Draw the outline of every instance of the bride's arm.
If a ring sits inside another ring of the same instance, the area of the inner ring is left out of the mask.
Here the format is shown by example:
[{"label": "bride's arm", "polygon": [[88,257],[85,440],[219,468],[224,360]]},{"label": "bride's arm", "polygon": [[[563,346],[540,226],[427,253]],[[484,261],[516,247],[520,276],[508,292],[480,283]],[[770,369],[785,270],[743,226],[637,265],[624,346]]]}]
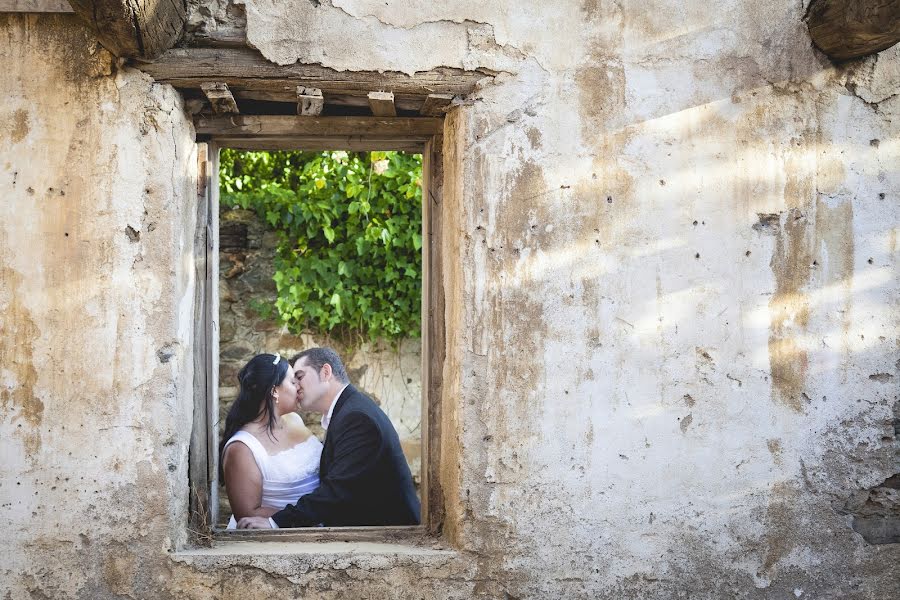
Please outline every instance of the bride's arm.
[{"label": "bride's arm", "polygon": [[242,443],[232,443],[225,451],[223,468],[225,476],[225,485],[232,511],[236,520],[245,517],[252,516],[269,517],[279,509],[261,506],[262,494],[262,476],[249,448]]}]

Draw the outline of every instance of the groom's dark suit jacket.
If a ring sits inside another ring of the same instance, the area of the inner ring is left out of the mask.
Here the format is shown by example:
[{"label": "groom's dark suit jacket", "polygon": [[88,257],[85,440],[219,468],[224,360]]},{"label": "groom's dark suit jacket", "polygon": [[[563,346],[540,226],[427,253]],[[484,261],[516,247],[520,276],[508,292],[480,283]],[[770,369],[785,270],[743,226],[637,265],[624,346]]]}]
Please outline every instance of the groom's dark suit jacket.
[{"label": "groom's dark suit jacket", "polygon": [[398,436],[388,417],[370,398],[348,385],[337,400],[327,431],[319,469],[320,487],[273,515],[272,519],[282,528],[312,526],[414,525],[420,522],[420,504],[415,492],[409,468],[401,448]]}]

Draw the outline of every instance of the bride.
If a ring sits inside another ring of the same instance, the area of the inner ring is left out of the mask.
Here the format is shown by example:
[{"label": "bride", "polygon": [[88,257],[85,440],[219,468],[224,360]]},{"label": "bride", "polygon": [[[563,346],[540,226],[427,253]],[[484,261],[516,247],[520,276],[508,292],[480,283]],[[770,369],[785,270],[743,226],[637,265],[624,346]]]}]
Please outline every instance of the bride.
[{"label": "bride", "polygon": [[250,516],[269,517],[300,497],[313,491],[319,486],[318,472],[322,445],[309,430],[295,411],[298,405],[293,368],[277,354],[260,354],[251,359],[239,373],[240,391],[226,418],[225,429],[220,445],[220,479],[224,481],[233,514],[227,529],[234,529],[238,520]]}]

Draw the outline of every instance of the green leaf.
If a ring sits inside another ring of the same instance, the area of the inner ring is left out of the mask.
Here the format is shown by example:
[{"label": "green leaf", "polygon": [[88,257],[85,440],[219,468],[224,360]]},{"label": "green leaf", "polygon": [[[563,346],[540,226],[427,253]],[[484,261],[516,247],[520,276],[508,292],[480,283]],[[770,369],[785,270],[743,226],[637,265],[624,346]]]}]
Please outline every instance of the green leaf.
[{"label": "green leaf", "polygon": [[[278,234],[273,279],[277,295],[273,302],[260,303],[253,309],[262,314],[267,311],[295,334],[305,331],[321,332],[356,331],[372,339],[420,336],[421,252],[421,156],[394,152],[302,152],[296,151],[252,152],[224,149],[220,153],[220,201],[224,209],[241,207],[255,212],[266,225]],[[387,160],[388,168],[382,173],[374,172],[373,162]]]}]

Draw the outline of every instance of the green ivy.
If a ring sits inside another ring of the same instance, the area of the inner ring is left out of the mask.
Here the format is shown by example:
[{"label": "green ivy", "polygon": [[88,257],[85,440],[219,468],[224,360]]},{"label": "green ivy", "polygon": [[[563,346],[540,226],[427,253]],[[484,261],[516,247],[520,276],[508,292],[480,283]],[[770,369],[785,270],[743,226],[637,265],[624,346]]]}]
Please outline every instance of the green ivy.
[{"label": "green ivy", "polygon": [[278,318],[293,334],[308,331],[346,336],[358,333],[371,340],[383,339],[392,340],[420,336],[422,155],[397,152],[350,153],[342,151],[316,152],[251,152],[223,149],[220,156],[220,201],[224,207],[251,209],[279,234],[274,277],[278,296],[275,302]]}]

